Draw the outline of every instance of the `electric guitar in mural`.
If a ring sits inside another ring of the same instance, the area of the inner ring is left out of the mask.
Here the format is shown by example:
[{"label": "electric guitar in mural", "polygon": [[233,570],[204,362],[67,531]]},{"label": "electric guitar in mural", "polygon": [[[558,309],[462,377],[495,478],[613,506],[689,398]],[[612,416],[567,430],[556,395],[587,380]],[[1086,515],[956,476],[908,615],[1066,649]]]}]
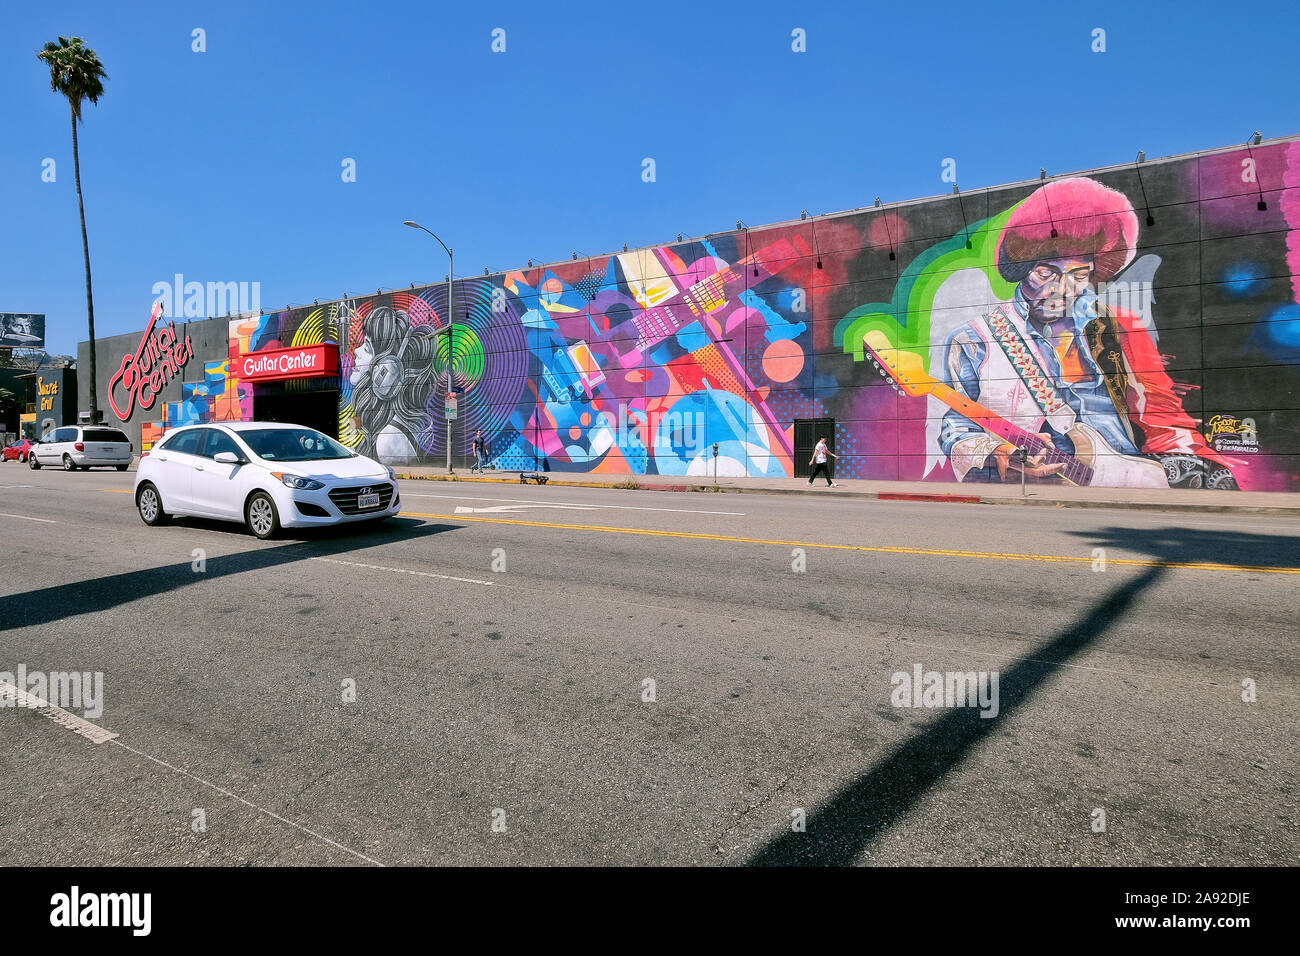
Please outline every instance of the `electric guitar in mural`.
[{"label": "electric guitar in mural", "polygon": [[1124,455],[1115,451],[1095,428],[1078,420],[1064,433],[1074,443],[1075,455],[1067,455],[1035,434],[1020,428],[928,374],[920,358],[913,353],[897,350],[882,332],[872,330],[864,336],[864,348],[883,377],[904,393],[914,397],[933,396],[989,432],[1026,451],[1030,455],[1041,455],[1043,464],[1063,464],[1060,478],[1076,486],[1169,488],[1169,483],[1163,466],[1153,460]]},{"label": "electric guitar in mural", "polygon": [[635,339],[621,344],[617,350],[620,364],[626,368],[634,367],[641,361],[644,354],[688,325],[723,307],[741,291],[770,278],[800,259],[811,255],[811,249],[800,235],[779,239],[636,315],[629,323],[635,328]]}]

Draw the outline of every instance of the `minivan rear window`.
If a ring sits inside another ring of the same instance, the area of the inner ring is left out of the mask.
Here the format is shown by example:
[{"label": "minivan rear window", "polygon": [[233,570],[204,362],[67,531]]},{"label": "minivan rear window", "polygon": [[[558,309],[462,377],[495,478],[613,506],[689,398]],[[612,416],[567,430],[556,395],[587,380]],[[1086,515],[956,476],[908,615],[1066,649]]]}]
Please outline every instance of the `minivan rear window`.
[{"label": "minivan rear window", "polygon": [[85,429],[83,432],[83,441],[102,442],[128,443],[128,438],[123,432],[109,429]]}]

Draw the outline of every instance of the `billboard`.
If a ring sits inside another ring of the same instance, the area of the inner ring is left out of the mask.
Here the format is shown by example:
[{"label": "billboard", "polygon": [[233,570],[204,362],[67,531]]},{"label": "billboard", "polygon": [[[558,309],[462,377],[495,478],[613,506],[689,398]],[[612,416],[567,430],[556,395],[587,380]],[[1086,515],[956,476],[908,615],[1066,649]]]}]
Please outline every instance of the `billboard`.
[{"label": "billboard", "polygon": [[41,314],[17,313],[0,312],[0,348],[20,348],[43,349],[45,345],[45,316]]}]

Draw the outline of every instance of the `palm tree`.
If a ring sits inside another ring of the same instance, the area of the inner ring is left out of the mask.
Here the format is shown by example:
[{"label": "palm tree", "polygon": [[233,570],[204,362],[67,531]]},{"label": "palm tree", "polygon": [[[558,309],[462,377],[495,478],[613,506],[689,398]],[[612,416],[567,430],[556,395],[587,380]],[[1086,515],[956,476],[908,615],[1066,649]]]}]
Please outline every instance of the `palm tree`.
[{"label": "palm tree", "polygon": [[105,90],[101,81],[108,78],[96,53],[85,46],[79,37],[59,37],[57,43],[48,41],[37,55],[50,69],[52,90],[66,97],[71,109],[75,183],[79,207],[86,281],[89,345],[89,404],[90,422],[99,422],[97,400],[96,349],[90,262],[80,175],[77,125],[82,118],[81,106],[84,99],[95,105]]}]

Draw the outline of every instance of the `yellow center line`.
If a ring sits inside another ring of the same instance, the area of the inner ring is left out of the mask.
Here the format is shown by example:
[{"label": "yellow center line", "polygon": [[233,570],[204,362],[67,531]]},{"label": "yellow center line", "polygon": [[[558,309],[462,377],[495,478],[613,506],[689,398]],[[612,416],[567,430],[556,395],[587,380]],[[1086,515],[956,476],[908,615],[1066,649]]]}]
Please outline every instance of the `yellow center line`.
[{"label": "yellow center line", "polygon": [[103,492],[131,494],[133,489],[99,489]]},{"label": "yellow center line", "polygon": [[[689,539],[696,540],[861,552],[1060,563],[1093,563],[1092,556],[1071,556],[1005,552],[987,552],[952,549],[932,549],[895,546],[868,546],[768,539],[689,532],[655,530],[580,524],[560,523],[402,511],[401,515],[407,517],[440,519],[461,522],[475,522],[570,530]],[[1150,568],[1155,567],[1177,569],[1222,571],[1243,571],[1263,573],[1300,574],[1300,568],[1240,565],[1205,562],[1179,562],[1141,559],[1107,558],[1107,565]]]}]

